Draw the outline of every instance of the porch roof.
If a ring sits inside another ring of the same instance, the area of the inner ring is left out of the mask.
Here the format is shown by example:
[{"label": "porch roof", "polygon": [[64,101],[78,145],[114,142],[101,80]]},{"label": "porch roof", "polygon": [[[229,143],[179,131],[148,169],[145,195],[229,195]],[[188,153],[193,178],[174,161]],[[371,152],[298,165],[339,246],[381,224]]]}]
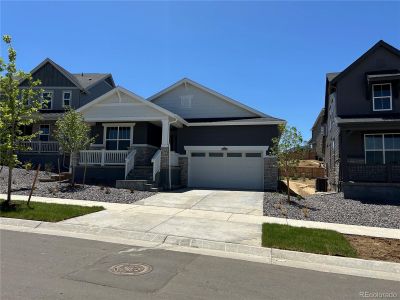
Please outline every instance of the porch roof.
[{"label": "porch roof", "polygon": [[90,122],[124,122],[147,121],[155,121],[168,120],[176,126],[188,125],[185,120],[169,111],[158,106],[150,102],[122,87],[118,87],[79,108],[77,111],[83,114],[85,121]]}]

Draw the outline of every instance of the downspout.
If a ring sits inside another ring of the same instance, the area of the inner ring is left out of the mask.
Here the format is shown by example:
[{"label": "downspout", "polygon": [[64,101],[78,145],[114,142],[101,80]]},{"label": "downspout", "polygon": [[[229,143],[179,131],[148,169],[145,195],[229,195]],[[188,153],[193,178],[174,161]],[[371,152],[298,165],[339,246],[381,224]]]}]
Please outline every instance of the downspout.
[{"label": "downspout", "polygon": [[[173,189],[172,188],[171,173],[171,144],[169,140],[169,190]],[[173,122],[169,123],[169,126],[173,124],[174,122],[175,124],[178,120],[176,117],[175,120]],[[170,129],[171,131],[171,126]]]}]

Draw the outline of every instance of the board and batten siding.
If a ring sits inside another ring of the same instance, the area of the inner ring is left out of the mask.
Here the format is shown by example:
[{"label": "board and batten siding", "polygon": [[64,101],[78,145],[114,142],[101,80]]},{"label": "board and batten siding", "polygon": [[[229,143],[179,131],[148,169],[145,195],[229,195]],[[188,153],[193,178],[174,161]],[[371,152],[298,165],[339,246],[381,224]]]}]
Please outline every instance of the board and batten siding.
[{"label": "board and batten siding", "polygon": [[[163,94],[151,101],[152,102],[186,119],[209,118],[234,118],[259,117],[259,116],[224,100],[212,94],[202,90],[188,83],[178,86],[170,91]],[[182,98],[186,98],[191,100],[191,106],[189,107],[182,104]]]}]

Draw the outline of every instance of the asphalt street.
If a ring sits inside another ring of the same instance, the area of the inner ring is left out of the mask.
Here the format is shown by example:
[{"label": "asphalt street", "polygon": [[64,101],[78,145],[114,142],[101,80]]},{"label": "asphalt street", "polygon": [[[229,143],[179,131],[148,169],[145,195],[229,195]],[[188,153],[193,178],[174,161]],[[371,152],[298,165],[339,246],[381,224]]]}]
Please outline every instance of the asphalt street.
[{"label": "asphalt street", "polygon": [[[1,230],[0,235],[0,262],[1,266],[0,281],[0,300],[37,299],[165,299],[343,299],[362,299],[376,295],[388,295],[395,299],[400,297],[400,286],[398,282],[334,274],[231,259],[157,249],[137,247],[80,239]],[[133,273],[138,275],[116,274],[122,272]]]}]

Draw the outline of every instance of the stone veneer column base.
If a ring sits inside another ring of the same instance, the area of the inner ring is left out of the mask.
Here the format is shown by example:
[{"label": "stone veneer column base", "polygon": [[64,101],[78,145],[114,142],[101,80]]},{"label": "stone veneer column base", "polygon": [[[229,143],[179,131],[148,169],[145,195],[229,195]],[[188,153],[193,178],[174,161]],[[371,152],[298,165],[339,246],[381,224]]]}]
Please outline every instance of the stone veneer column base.
[{"label": "stone veneer column base", "polygon": [[162,147],[160,148],[161,152],[160,173],[160,186],[164,189],[168,190],[169,188],[169,147]]},{"label": "stone veneer column base", "polygon": [[180,175],[180,182],[182,186],[187,187],[188,185],[188,157],[182,156],[180,157],[179,157]]},{"label": "stone veneer column base", "polygon": [[278,183],[278,167],[277,160],[275,156],[266,156],[264,159],[264,190],[269,191],[277,191]]}]

